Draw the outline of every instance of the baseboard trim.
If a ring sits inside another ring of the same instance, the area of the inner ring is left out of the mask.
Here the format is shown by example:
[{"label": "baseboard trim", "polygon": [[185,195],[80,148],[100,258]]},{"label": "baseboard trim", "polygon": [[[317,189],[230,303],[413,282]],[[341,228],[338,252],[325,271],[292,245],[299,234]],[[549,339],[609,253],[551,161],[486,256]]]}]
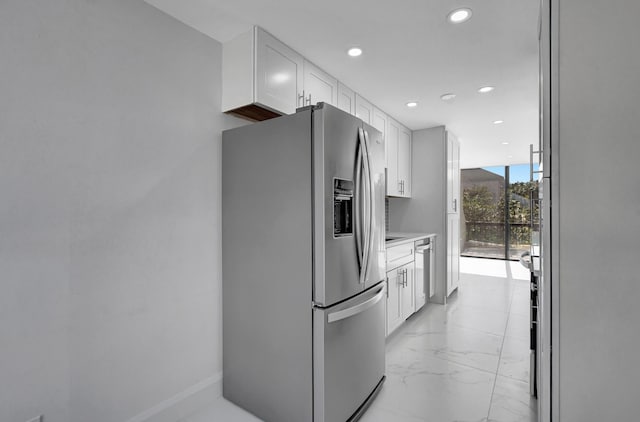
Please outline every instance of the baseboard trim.
[{"label": "baseboard trim", "polygon": [[178,421],[204,408],[222,395],[222,372],[212,376],[163,401],[128,420],[125,422],[173,422]]}]

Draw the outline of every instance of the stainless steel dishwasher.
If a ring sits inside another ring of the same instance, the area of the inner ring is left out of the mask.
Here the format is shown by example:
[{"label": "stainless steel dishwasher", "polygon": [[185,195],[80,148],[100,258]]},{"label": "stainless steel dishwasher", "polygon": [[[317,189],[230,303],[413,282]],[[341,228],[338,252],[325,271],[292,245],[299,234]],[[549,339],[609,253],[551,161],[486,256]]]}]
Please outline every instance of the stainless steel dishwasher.
[{"label": "stainless steel dishwasher", "polygon": [[435,293],[434,258],[434,247],[435,237],[430,237],[416,241],[414,245],[416,254],[415,261],[415,286],[416,310],[422,307]]}]

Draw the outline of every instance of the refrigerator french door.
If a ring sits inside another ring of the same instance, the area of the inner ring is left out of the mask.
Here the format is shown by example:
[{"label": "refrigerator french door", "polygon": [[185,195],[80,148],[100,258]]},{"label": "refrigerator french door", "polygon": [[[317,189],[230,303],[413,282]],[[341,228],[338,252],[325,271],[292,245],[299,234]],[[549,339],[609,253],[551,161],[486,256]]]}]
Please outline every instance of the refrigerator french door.
[{"label": "refrigerator french door", "polygon": [[[324,105],[313,112],[313,174],[315,215],[314,222],[314,258],[315,266],[314,289],[314,305],[322,307],[329,306],[356,294],[382,281],[385,277],[384,200],[385,196],[384,147],[381,132],[339,109]],[[352,207],[353,229],[351,233],[336,233],[335,203],[346,193],[342,186],[352,187]]]},{"label": "refrigerator french door", "polygon": [[385,177],[384,172],[384,147],[382,134],[355,117],[326,104],[300,109],[297,113],[223,132],[222,165],[223,369],[223,396],[266,421],[281,422],[291,421],[340,422],[356,420],[374,398],[384,380],[385,273],[384,212]]}]

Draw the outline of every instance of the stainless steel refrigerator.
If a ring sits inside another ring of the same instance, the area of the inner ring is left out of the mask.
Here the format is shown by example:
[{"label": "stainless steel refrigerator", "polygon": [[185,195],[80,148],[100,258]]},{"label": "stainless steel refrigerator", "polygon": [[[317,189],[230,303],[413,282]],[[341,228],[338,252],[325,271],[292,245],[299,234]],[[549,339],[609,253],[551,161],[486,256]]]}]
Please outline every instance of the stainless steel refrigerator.
[{"label": "stainless steel refrigerator", "polygon": [[268,422],[341,422],[358,419],[375,397],[385,378],[385,234],[384,199],[385,191],[384,146],[382,134],[359,119],[329,105],[321,103],[289,115],[223,132],[222,158],[223,378],[223,396]]}]

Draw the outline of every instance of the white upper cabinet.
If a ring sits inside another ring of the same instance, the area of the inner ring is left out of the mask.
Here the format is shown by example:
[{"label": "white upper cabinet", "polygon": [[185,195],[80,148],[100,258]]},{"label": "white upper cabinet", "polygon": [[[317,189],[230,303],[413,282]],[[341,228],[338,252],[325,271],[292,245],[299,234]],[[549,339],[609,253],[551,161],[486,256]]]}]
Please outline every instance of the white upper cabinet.
[{"label": "white upper cabinet", "polygon": [[447,213],[459,213],[461,205],[460,200],[460,175],[459,152],[459,143],[456,137],[451,132],[447,131],[446,134],[447,156]]},{"label": "white upper cabinet", "polygon": [[[378,108],[374,106],[373,108],[371,125],[378,130],[383,134],[383,139],[386,139],[387,128],[388,116]],[[386,143],[385,146],[386,148]]]},{"label": "white upper cabinet", "polygon": [[400,185],[398,179],[398,153],[399,125],[394,119],[388,119],[386,142],[387,150],[387,190],[386,192],[387,196],[400,196]]},{"label": "white upper cabinet", "polygon": [[389,176],[388,187],[387,195],[405,197],[410,197],[410,162],[411,132],[396,122],[392,141],[394,146],[389,146],[386,141],[390,132],[390,118],[371,103],[261,28],[254,25],[253,29],[223,44],[222,80],[222,111],[234,115],[257,121],[273,118],[282,115],[295,113],[297,108],[324,102],[339,108],[380,130],[385,141],[385,148],[387,167],[393,169],[393,175]]},{"label": "white upper cabinet", "polygon": [[223,82],[222,105],[223,111],[256,120],[262,120],[282,114],[292,114],[301,103],[303,84],[303,57],[296,52],[259,27],[255,27],[250,31],[223,45]]},{"label": "white upper cabinet", "polygon": [[402,197],[411,197],[411,151],[412,147],[411,140],[412,138],[410,129],[400,125],[398,143],[398,178],[401,182],[401,191],[400,193]]},{"label": "white upper cabinet", "polygon": [[285,114],[294,113],[298,105],[298,97],[303,83],[302,79],[303,59],[299,54],[263,30],[259,28],[256,31],[256,70],[255,74],[256,80],[256,102],[267,107],[272,108]]},{"label": "white upper cabinet", "polygon": [[337,79],[328,74],[307,60],[304,60],[303,96],[304,105],[311,105],[320,102],[324,102],[333,105],[338,105],[338,83]]},{"label": "white upper cabinet", "polygon": [[365,99],[356,93],[355,96],[355,115],[366,123],[368,124],[372,124],[373,112],[373,105]]},{"label": "white upper cabinet", "polygon": [[340,82],[338,82],[338,93],[337,106],[348,113],[354,115],[356,114],[355,107],[355,92]]},{"label": "white upper cabinet", "polygon": [[402,197],[411,197],[411,131],[393,119],[388,118],[387,145],[387,196]]}]

